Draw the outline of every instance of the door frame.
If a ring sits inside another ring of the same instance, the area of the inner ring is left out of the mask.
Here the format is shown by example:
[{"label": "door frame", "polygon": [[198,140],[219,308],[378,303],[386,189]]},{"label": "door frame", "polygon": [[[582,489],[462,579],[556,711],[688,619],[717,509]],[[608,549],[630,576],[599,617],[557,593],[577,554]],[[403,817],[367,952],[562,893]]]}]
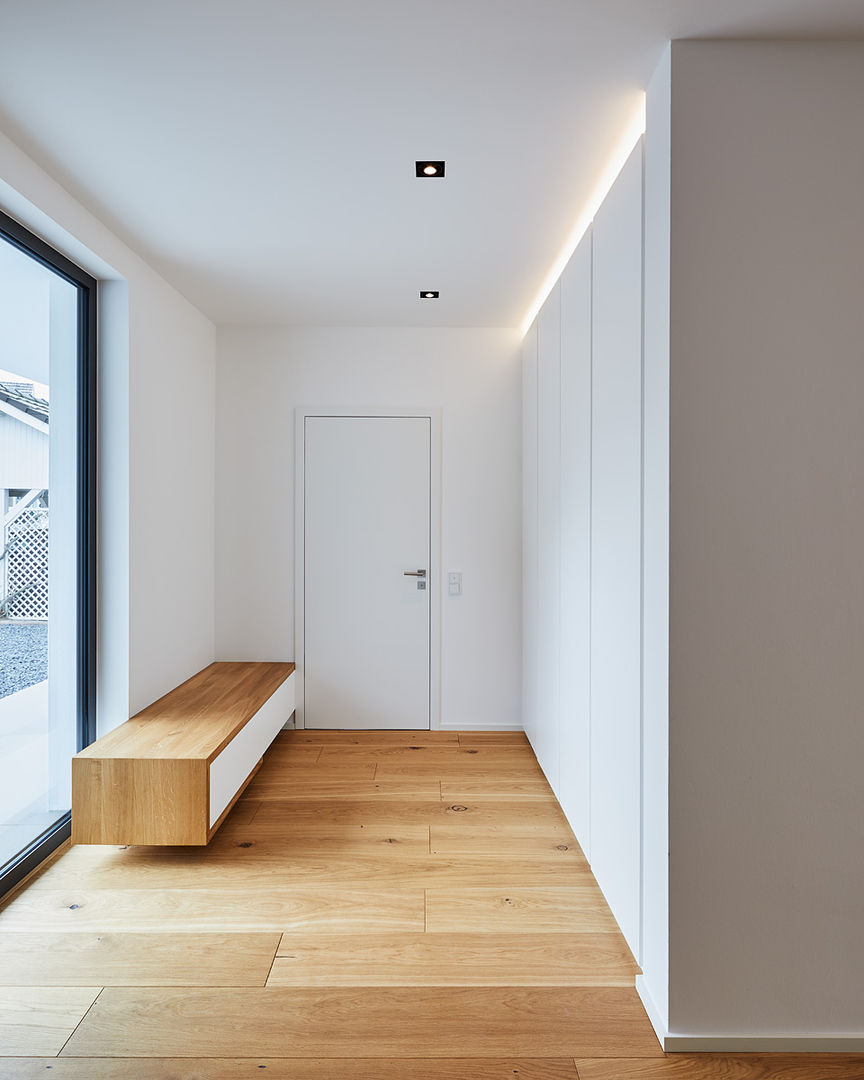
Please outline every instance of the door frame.
[{"label": "door frame", "polygon": [[295,410],[295,554],[294,577],[295,677],[297,688],[294,726],[299,729],[305,728],[305,691],[304,668],[305,646],[305,425],[307,417],[360,418],[424,418],[430,420],[430,561],[428,579],[429,605],[429,712],[430,730],[441,730],[441,607],[442,597],[441,544],[442,476],[442,410],[438,408],[315,407],[298,405]]}]

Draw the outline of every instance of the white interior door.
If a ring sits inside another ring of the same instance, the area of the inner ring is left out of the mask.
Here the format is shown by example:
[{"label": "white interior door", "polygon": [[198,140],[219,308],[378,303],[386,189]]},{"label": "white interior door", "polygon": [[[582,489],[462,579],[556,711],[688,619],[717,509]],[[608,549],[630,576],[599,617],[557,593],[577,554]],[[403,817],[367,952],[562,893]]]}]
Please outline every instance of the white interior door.
[{"label": "white interior door", "polygon": [[306,416],[304,434],[304,715],[306,728],[391,729],[427,729],[430,725],[430,568],[431,420],[427,417],[388,417]]}]

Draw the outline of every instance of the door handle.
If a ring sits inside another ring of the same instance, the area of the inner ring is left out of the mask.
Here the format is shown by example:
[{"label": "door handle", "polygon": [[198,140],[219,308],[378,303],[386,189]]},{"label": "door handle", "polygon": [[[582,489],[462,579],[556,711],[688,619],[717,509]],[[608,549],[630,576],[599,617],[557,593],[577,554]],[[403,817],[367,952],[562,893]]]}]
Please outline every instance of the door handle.
[{"label": "door handle", "polygon": [[403,572],[403,576],[411,576],[416,577],[425,578],[427,571],[424,569],[419,569],[415,571],[407,571]]}]

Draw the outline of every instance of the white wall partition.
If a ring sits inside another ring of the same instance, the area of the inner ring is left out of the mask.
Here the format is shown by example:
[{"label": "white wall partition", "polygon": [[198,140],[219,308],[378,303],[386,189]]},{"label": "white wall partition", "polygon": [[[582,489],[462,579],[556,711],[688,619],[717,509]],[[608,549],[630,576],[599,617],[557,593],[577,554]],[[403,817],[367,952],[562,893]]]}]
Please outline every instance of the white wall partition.
[{"label": "white wall partition", "polygon": [[[537,658],[536,681],[527,688],[532,740],[643,972],[637,987],[667,1051],[862,1050],[864,162],[857,103],[864,97],[864,45],[804,42],[673,42],[649,87],[644,185],[641,147],[637,147],[594,219],[592,259],[585,244],[539,318],[539,395],[526,401],[526,515],[539,492],[537,566],[526,576],[526,611],[553,612],[549,625],[526,624],[526,656]],[[552,676],[554,610],[544,596],[555,575],[542,491],[556,490],[556,465],[548,451],[560,437],[560,710],[540,686]],[[555,421],[544,399],[544,329],[560,323],[560,434],[545,431]],[[575,590],[590,535],[590,731],[579,725],[585,640],[585,586]],[[590,280],[590,374],[586,371],[586,281]],[[585,454],[590,446],[590,523],[585,506]],[[533,349],[526,348],[526,388],[533,387]]]},{"label": "white wall partition", "polygon": [[678,1047],[729,1046],[816,1049],[864,1049],[864,878],[862,874],[864,645],[864,503],[862,497],[864,370],[864,143],[860,115],[864,92],[864,43],[675,42],[671,51],[670,597],[670,906],[670,1034]]}]

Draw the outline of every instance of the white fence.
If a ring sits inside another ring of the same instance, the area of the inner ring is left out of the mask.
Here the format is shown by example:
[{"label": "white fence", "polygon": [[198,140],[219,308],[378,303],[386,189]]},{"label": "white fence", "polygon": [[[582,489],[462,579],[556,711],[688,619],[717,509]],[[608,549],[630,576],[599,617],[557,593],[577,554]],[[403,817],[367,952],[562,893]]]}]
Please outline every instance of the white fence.
[{"label": "white fence", "polygon": [[49,511],[47,507],[31,505],[17,513],[4,529],[1,588],[0,593],[0,617],[23,620],[48,619],[48,581]]}]

